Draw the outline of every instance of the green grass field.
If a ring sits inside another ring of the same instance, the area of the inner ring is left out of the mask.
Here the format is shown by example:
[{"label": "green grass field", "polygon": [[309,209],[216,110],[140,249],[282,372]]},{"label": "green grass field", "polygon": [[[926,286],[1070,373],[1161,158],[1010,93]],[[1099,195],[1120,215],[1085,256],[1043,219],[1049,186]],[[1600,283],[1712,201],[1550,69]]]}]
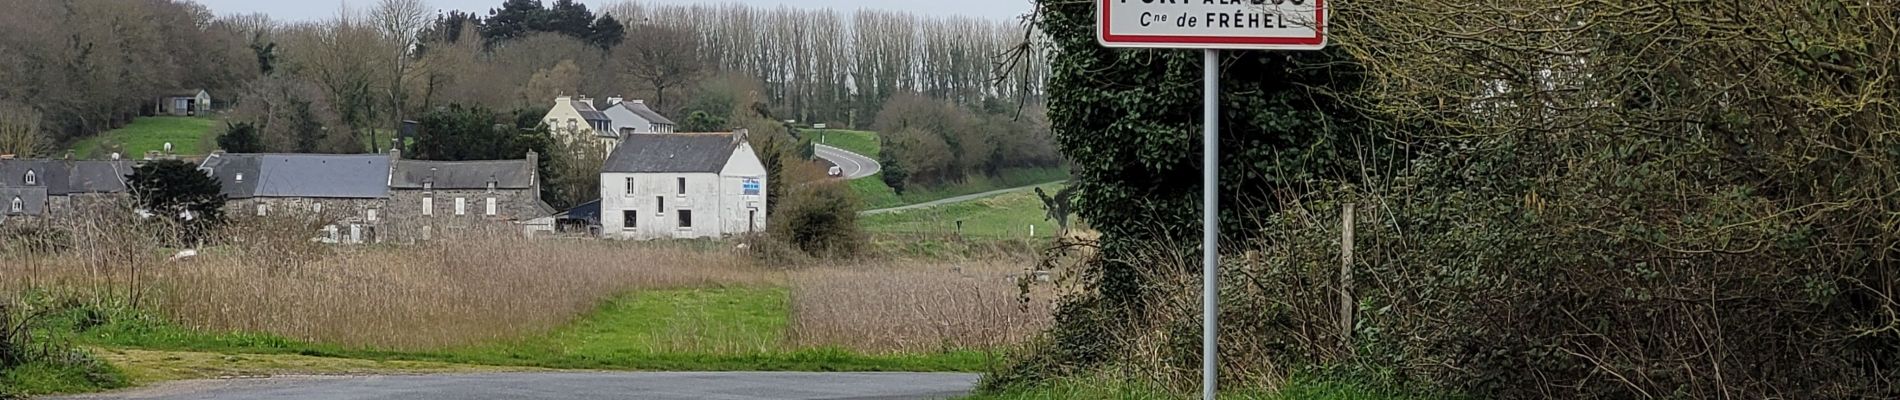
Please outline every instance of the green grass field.
[{"label": "green grass field", "polygon": [[[1046,221],[1042,202],[1033,191],[1021,191],[973,201],[926,208],[865,216],[860,218],[860,224],[866,231],[874,233],[918,233],[945,234],[957,232],[957,221],[963,221],[961,234],[968,236],[991,238],[1029,238],[1030,226],[1035,226],[1035,238],[1051,238],[1056,236],[1057,227],[1053,221]],[[1051,184],[1040,186],[1047,192],[1054,193],[1067,185]]]},{"label": "green grass field", "polygon": [[[193,331],[148,313],[91,309],[71,309],[50,319],[45,330],[51,337],[103,351],[142,351],[214,353],[236,356],[308,356],[383,362],[416,362],[440,365],[494,366],[564,369],[710,371],[734,370],[847,371],[981,371],[997,356],[983,351],[950,351],[920,354],[864,354],[836,348],[794,348],[788,344],[789,290],[778,287],[754,287],[632,292],[603,304],[595,312],[546,334],[475,346],[424,351],[394,351],[304,342],[267,334]],[[33,393],[69,393],[99,389],[71,378],[72,371],[30,369],[8,383],[24,385]],[[144,360],[124,374],[135,376],[175,376],[174,370],[213,367],[169,364],[166,359]],[[191,362],[181,357],[176,363]]]},{"label": "green grass field", "polygon": [[219,127],[217,120],[211,118],[159,116],[155,117],[141,117],[124,127],[76,142],[72,149],[79,157],[94,158],[107,158],[110,144],[118,144],[122,155],[127,158],[138,158],[147,151],[162,150],[165,143],[172,143],[177,154],[184,155],[205,155],[212,149],[204,148],[204,144],[216,142],[208,139]]}]

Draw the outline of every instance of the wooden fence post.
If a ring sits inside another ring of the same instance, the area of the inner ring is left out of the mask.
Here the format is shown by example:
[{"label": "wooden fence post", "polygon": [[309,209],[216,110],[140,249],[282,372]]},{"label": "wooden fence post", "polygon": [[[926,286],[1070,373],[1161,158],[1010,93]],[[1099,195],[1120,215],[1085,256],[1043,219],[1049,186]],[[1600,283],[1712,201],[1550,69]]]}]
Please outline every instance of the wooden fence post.
[{"label": "wooden fence post", "polygon": [[1353,294],[1353,278],[1354,227],[1355,207],[1352,202],[1345,202],[1341,213],[1342,223],[1341,253],[1342,261],[1339,278],[1340,296],[1340,314],[1342,342],[1346,345],[1346,350],[1350,353],[1352,348],[1351,341],[1354,329],[1354,312],[1356,305]]}]

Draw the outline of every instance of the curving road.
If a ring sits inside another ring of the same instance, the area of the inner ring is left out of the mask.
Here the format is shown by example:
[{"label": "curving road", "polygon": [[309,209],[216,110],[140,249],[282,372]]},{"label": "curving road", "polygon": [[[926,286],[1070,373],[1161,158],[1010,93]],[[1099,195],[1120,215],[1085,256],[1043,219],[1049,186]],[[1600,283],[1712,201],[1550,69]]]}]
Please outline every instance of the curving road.
[{"label": "curving road", "polygon": [[967,395],[979,377],[974,374],[944,373],[849,373],[737,372],[697,373],[684,372],[503,373],[390,376],[298,377],[171,382],[137,390],[85,396],[64,397],[59,399],[195,399],[218,400],[269,399],[332,400],[407,399],[429,400],[542,399],[700,399],[723,400],[787,399],[943,399]]},{"label": "curving road", "polygon": [[865,156],[823,144],[814,144],[814,153],[817,157],[828,161],[840,167],[843,171],[843,179],[857,179],[869,177],[881,171],[881,166],[877,161]]}]

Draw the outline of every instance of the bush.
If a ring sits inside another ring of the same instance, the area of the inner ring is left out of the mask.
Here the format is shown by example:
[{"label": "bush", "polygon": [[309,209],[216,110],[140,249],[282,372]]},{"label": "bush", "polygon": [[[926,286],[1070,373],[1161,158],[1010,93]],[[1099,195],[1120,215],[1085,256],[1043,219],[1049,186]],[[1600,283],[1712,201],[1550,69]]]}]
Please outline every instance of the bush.
[{"label": "bush", "polygon": [[788,193],[779,202],[779,208],[774,211],[768,232],[777,240],[782,241],[813,257],[851,257],[859,254],[865,243],[864,235],[859,231],[857,221],[858,206],[856,196],[847,185],[838,181],[816,180],[801,186],[780,190]]},{"label": "bush", "polygon": [[116,369],[61,341],[53,339],[47,332],[47,320],[52,309],[45,307],[34,307],[9,296],[0,296],[0,399],[46,394],[69,393],[126,386],[125,378]]}]

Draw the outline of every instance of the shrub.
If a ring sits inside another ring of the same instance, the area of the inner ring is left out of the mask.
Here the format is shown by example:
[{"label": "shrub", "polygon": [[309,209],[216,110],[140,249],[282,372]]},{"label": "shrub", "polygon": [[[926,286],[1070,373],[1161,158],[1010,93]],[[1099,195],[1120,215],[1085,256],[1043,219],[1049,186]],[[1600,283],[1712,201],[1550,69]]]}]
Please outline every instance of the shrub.
[{"label": "shrub", "polygon": [[798,187],[780,190],[788,193],[779,202],[779,207],[772,216],[769,232],[777,240],[784,241],[807,254],[818,257],[849,257],[857,255],[864,245],[864,236],[859,230],[857,222],[858,205],[855,195],[847,185],[838,181],[817,180]]}]

